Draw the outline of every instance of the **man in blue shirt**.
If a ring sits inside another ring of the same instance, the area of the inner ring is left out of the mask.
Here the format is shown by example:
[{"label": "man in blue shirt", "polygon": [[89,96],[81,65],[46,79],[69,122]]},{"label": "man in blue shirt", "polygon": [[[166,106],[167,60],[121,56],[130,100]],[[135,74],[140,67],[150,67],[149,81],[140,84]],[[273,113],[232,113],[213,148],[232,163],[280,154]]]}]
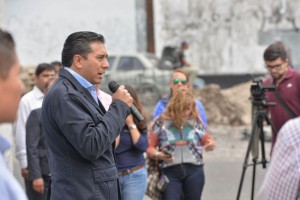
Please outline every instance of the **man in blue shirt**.
[{"label": "man in blue shirt", "polygon": [[[154,119],[164,112],[166,108],[166,106],[169,101],[169,100],[173,93],[174,91],[175,93],[178,88],[186,87],[187,89],[189,86],[189,78],[187,74],[184,70],[180,69],[177,69],[173,71],[172,76],[170,82],[170,86],[171,92],[169,96],[165,98],[160,99],[156,105],[155,108],[153,115],[153,119]],[[204,106],[202,104],[198,99],[195,99],[197,110],[204,124],[206,128],[207,126],[207,120]]]},{"label": "man in blue shirt", "polygon": [[[11,123],[15,121],[19,102],[20,100],[22,91],[25,89],[23,84],[19,76],[20,70],[20,65],[17,56],[15,48],[15,44],[11,35],[7,32],[0,29],[0,89],[1,93],[0,104],[0,123],[10,122]],[[8,168],[7,164],[4,158],[4,153],[9,147],[10,149],[10,144],[4,137],[0,136],[0,189],[1,199],[10,200],[23,200],[27,199],[26,195],[24,191],[11,172]]]}]

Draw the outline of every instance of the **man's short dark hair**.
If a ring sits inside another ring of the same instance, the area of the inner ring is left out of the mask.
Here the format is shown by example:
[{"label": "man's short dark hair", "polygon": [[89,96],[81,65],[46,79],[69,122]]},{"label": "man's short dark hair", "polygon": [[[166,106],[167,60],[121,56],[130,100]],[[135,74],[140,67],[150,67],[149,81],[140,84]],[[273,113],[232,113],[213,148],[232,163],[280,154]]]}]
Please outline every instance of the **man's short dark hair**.
[{"label": "man's short dark hair", "polygon": [[48,63],[42,63],[38,65],[35,71],[35,75],[36,77],[40,75],[42,72],[47,71],[55,71],[55,69],[53,65]]},{"label": "man's short dark hair", "polygon": [[188,42],[186,40],[182,40],[184,41],[181,41],[181,46],[188,45]]},{"label": "man's short dark hair", "polygon": [[74,55],[78,54],[79,55],[85,58],[87,54],[91,52],[92,51],[90,45],[90,43],[95,42],[100,42],[104,44],[105,40],[103,36],[99,34],[93,32],[83,31],[81,32],[76,32],[69,35],[66,40],[62,51],[62,62],[63,66],[68,67],[72,65]]},{"label": "man's short dark hair", "polygon": [[55,65],[60,66],[62,66],[62,63],[59,61],[54,61],[50,63],[55,66]]},{"label": "man's short dark hair", "polygon": [[282,42],[278,41],[273,43],[269,46],[267,48],[265,51],[263,56],[265,61],[273,61],[279,58],[281,58],[283,61],[287,59],[287,51],[286,47]]},{"label": "man's short dark hair", "polygon": [[17,59],[17,57],[15,49],[15,43],[11,34],[8,32],[1,29],[0,30],[0,77],[5,79],[8,75],[11,68],[13,66]]}]

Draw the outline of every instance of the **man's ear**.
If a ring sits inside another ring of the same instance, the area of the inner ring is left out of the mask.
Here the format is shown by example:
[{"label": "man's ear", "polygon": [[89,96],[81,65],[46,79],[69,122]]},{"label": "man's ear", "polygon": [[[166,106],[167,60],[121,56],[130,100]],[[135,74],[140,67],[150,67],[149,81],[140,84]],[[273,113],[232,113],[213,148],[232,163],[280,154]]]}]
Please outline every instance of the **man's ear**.
[{"label": "man's ear", "polygon": [[285,62],[289,64],[289,59],[287,58],[286,57]]},{"label": "man's ear", "polygon": [[77,54],[76,53],[73,57],[73,64],[72,65],[77,68],[80,69],[82,68],[82,62],[84,58],[81,56]]}]

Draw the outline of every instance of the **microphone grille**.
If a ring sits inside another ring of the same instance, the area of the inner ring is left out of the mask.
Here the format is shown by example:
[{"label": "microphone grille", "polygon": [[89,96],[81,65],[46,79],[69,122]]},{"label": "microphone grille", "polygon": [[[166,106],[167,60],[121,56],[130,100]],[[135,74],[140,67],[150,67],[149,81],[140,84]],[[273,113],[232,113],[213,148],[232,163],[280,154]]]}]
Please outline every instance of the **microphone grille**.
[{"label": "microphone grille", "polygon": [[118,83],[114,81],[110,81],[108,85],[109,90],[113,93],[115,93],[116,92],[120,85]]}]

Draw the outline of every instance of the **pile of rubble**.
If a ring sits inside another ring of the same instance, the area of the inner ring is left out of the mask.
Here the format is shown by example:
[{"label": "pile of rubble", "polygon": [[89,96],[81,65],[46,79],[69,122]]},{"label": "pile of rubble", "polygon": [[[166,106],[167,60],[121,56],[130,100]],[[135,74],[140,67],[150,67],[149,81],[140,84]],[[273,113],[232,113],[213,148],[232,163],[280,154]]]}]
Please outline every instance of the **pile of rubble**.
[{"label": "pile of rubble", "polygon": [[20,77],[23,82],[25,86],[25,90],[23,94],[27,93],[29,91],[33,88],[34,84],[34,80],[35,72],[36,67],[34,66],[29,66],[25,67],[22,67],[21,70]]},{"label": "pile of rubble", "polygon": [[194,90],[194,95],[201,100],[205,107],[208,121],[210,125],[229,125],[234,126],[247,125],[251,124],[251,101],[249,100],[250,94],[250,89],[251,81],[246,83],[240,84],[233,87],[225,90],[221,90],[220,86],[216,84],[212,84],[208,85],[204,88],[199,90]]}]

